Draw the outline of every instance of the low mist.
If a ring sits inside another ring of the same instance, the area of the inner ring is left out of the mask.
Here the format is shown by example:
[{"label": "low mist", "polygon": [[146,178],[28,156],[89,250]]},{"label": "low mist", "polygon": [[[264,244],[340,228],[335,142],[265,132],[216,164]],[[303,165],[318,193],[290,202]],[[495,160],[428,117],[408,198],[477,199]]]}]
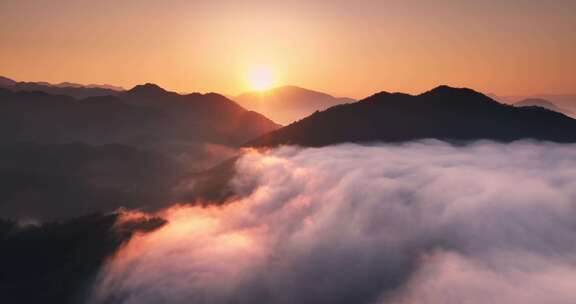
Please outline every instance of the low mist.
[{"label": "low mist", "polygon": [[576,146],[533,142],[517,142],[510,144],[479,142],[457,147],[435,140],[397,145],[364,146],[348,144],[321,148],[280,147],[272,150],[247,150],[236,164],[236,174],[230,184],[240,198],[223,206],[206,207],[179,205],[158,213],[170,222],[154,232],[136,236],[112,258],[101,272],[91,298],[91,303],[210,303],[515,303],[576,303]]}]

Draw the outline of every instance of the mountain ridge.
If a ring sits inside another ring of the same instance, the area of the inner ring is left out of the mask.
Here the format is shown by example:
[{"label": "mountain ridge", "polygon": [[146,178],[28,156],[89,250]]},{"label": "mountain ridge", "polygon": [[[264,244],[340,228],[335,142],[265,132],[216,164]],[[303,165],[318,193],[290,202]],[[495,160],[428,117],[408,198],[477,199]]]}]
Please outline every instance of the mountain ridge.
[{"label": "mountain ridge", "polygon": [[264,135],[245,144],[249,146],[275,146],[285,144],[293,144],[307,146],[320,146],[348,142],[397,142],[429,138],[445,140],[465,140],[488,139],[499,141],[510,141],[528,138],[564,142],[576,142],[576,121],[563,114],[540,108],[518,108],[500,103],[479,92],[466,88],[455,88],[447,86],[439,86],[431,90],[417,95],[381,92],[355,103],[335,106],[323,111],[317,112],[297,122]]},{"label": "mountain ridge", "polygon": [[115,95],[123,91],[123,88],[110,85],[97,85],[93,84],[89,85],[85,85],[68,82],[64,82],[57,84],[53,84],[46,82],[29,82],[17,81],[0,75],[0,88],[2,88],[17,92],[20,91],[38,91],[58,95],[66,95],[78,98],[83,98],[99,96]]},{"label": "mountain ridge", "polygon": [[[0,213],[9,216],[41,216],[52,217],[80,215],[89,212],[110,211],[122,206],[134,208],[160,208],[179,199],[173,194],[174,186],[183,181],[184,185],[177,193],[187,192],[185,176],[208,168],[234,155],[242,143],[277,128],[277,124],[260,114],[245,109],[221,95],[213,93],[179,95],[152,84],[135,86],[132,91],[112,95],[77,98],[66,95],[56,95],[40,91],[16,91],[0,88],[0,135],[3,139],[0,150],[5,157],[0,163],[0,174],[7,182],[0,187]],[[43,201],[47,195],[56,201],[47,204]],[[143,186],[135,188],[135,183]]]}]

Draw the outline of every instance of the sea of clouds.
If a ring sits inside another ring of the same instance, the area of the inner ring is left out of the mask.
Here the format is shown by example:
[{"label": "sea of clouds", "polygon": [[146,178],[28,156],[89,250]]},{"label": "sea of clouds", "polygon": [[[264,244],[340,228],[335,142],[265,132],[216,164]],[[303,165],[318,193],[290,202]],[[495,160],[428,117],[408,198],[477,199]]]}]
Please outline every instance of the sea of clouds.
[{"label": "sea of clouds", "polygon": [[135,237],[111,259],[101,273],[90,300],[94,303],[207,303],[388,303],[397,304],[420,303],[576,303],[576,145],[529,142],[506,144],[480,142],[459,146],[436,141],[422,141],[396,145],[358,145],[348,144],[319,148],[282,147],[266,151],[247,150],[236,164],[236,174],[231,183],[240,198],[223,206],[211,207],[176,206],[159,213],[170,222],[157,231]]}]

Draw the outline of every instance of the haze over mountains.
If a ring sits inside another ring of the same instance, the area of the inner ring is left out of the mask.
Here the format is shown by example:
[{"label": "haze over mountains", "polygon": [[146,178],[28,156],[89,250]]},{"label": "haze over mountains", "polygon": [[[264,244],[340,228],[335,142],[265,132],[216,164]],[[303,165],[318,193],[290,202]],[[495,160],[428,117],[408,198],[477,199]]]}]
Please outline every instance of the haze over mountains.
[{"label": "haze over mountains", "polygon": [[148,83],[111,96],[101,96],[79,99],[64,95],[56,95],[35,91],[14,91],[0,88],[0,134],[3,139],[0,149],[4,156],[0,162],[1,176],[8,181],[0,186],[0,212],[5,216],[20,218],[56,218],[100,211],[110,211],[122,206],[134,208],[156,208],[178,199],[180,195],[191,197],[175,186],[183,176],[205,169],[234,155],[241,144],[279,126],[258,113],[248,111],[221,95],[212,93],[180,95]]},{"label": "haze over mountains", "polygon": [[283,86],[260,92],[256,91],[242,94],[234,98],[239,104],[248,109],[261,113],[282,125],[286,125],[303,118],[317,111],[324,110],[335,105],[354,102],[354,99],[342,97],[336,97],[323,93],[294,86]]},{"label": "haze over mountains", "polygon": [[[39,83],[23,85],[0,78],[0,134],[3,139],[0,149],[0,211],[1,217],[15,220],[0,220],[0,246],[11,248],[0,255],[4,262],[0,282],[5,298],[15,302],[37,302],[48,298],[55,303],[79,303],[86,297],[105,261],[127,242],[135,231],[151,231],[165,224],[163,219],[113,211],[119,208],[158,210],[177,202],[191,204],[221,204],[250,194],[236,191],[239,185],[231,182],[233,178],[240,179],[240,186],[249,188],[261,182],[237,174],[246,158],[238,162],[238,149],[242,146],[274,146],[287,144],[314,147],[343,143],[360,143],[401,142],[431,138],[464,144],[481,138],[507,142],[519,139],[532,139],[562,142],[576,142],[576,120],[539,106],[518,107],[502,104],[476,91],[441,86],[419,95],[382,92],[357,102],[295,87],[282,87],[267,93],[248,93],[237,98],[248,107],[258,107],[279,122],[292,123],[282,128],[264,115],[254,112],[219,94],[178,94],[149,83],[124,91],[106,87],[88,87],[71,84],[53,85]],[[279,150],[280,156],[300,162],[312,161],[321,166],[322,155],[316,155],[317,160],[297,159],[287,147],[288,154]],[[276,176],[268,181],[281,186],[290,184],[285,175],[275,175],[273,170],[262,174]],[[268,166],[278,166],[262,154],[252,169],[257,171],[260,160]],[[304,177],[288,166],[279,171],[293,172],[298,179]],[[279,190],[277,203],[291,191]],[[330,175],[332,167],[317,171]],[[340,147],[334,147],[335,156],[338,160]],[[31,287],[36,292],[26,294]],[[43,224],[46,220],[58,222]]]},{"label": "haze over mountains", "polygon": [[[461,141],[484,139],[507,141],[527,138],[563,142],[575,141],[576,135],[574,120],[555,112],[538,107],[517,107],[501,104],[475,91],[442,86],[417,96],[398,93],[379,93],[359,102],[291,86],[278,88],[269,92],[244,94],[239,99],[248,104],[259,103],[273,115],[298,121],[283,128],[259,113],[247,110],[230,99],[215,93],[202,94],[196,93],[182,95],[149,83],[124,91],[114,91],[114,95],[96,96],[79,99],[71,96],[16,89],[0,89],[0,134],[4,138],[0,149],[6,157],[0,162],[1,174],[8,182],[0,186],[0,211],[5,215],[20,218],[56,218],[83,214],[95,211],[109,211],[121,206],[133,208],[159,208],[169,202],[205,197],[225,199],[231,194],[221,185],[231,175],[233,163],[209,174],[195,174],[236,155],[240,145],[269,146],[288,144],[319,146],[347,142],[394,142],[428,138]],[[78,90],[88,90],[84,87],[74,87]]]},{"label": "haze over mountains", "polygon": [[[507,95],[487,94],[492,98],[501,102],[514,105],[520,104],[545,107],[555,111],[562,110],[566,115],[576,113],[576,94],[545,94],[523,95]],[[550,107],[552,103],[553,107]]]},{"label": "haze over mountains", "polygon": [[576,304],[576,4],[576,0],[360,1],[338,0],[173,0],[153,1],[131,0],[0,0],[0,285],[0,304],[547,304]]},{"label": "haze over mountains", "polygon": [[559,107],[555,104],[545,99],[539,98],[527,98],[515,103],[514,102],[514,106],[521,107],[531,106],[535,106],[545,108],[550,110],[553,111],[565,114],[569,116],[573,114],[571,110]]}]

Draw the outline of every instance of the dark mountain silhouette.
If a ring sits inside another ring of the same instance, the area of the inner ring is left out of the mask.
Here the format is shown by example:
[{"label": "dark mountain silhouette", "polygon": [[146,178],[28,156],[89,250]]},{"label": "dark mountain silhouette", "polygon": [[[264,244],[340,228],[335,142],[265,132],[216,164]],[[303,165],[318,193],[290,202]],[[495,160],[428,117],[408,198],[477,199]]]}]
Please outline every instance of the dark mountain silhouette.
[{"label": "dark mountain silhouette", "polygon": [[265,135],[247,144],[254,146],[273,146],[283,144],[294,144],[306,146],[319,146],[347,142],[372,142],[377,141],[394,142],[428,138],[461,141],[481,139],[488,139],[500,141],[510,141],[527,138],[560,142],[576,142],[576,121],[562,114],[538,107],[516,107],[502,104],[482,94],[470,89],[441,86],[427,92],[416,96],[398,93],[379,93],[355,103],[336,106],[324,111],[316,113],[298,122]]},{"label": "dark mountain silhouette", "polygon": [[221,95],[214,93],[201,94],[195,93],[184,95],[167,91],[154,84],[146,84],[137,86],[130,90],[118,96],[121,100],[132,105],[151,108],[162,114],[167,121],[164,125],[168,127],[166,136],[174,136],[195,138],[198,140],[215,142],[224,144],[237,145],[248,139],[280,127],[259,113],[246,110],[231,100]]},{"label": "dark mountain silhouette", "polygon": [[122,94],[123,99],[129,103],[134,105],[141,106],[149,106],[160,107],[169,105],[168,102],[174,101],[181,96],[177,93],[168,91],[155,84],[147,83],[142,85],[138,85],[127,91]]},{"label": "dark mountain silhouette", "polygon": [[82,142],[92,144],[125,143],[137,142],[146,137],[155,135],[149,132],[158,125],[159,121],[158,115],[151,110],[131,106],[112,96],[100,97],[92,97],[79,101],[69,96],[61,95],[53,95],[42,92],[15,92],[8,90],[0,89],[0,131],[4,144],[19,142],[32,142],[49,144],[53,143]]},{"label": "dark mountain silhouette", "polygon": [[228,145],[238,145],[250,139],[279,127],[259,113],[247,111],[222,95],[212,93],[180,95],[149,84],[140,86],[116,96],[91,97],[79,100],[63,95],[54,95],[41,92],[15,92],[0,88],[0,130],[5,142],[29,142],[50,143],[83,142],[90,144],[120,143],[141,146],[160,146],[169,142],[210,142]]},{"label": "dark mountain silhouette", "polygon": [[286,125],[303,118],[317,111],[326,109],[335,105],[354,102],[352,98],[339,98],[323,93],[294,86],[283,86],[263,92],[249,92],[238,96],[234,98],[239,104],[248,109],[261,113],[279,123]]},{"label": "dark mountain silhouette", "polygon": [[[78,99],[69,96],[35,92],[0,89],[0,134],[3,140],[0,146],[0,176],[4,182],[0,187],[0,214],[12,217],[60,218],[100,211],[109,211],[121,206],[133,208],[159,208],[179,199],[171,189],[181,182],[181,178],[227,158],[244,142],[277,128],[276,124],[258,113],[247,111],[229,99],[214,93],[181,95],[166,91],[156,85],[141,85],[115,96],[103,96]],[[182,192],[187,197],[194,197]]]},{"label": "dark mountain silhouette", "polygon": [[118,213],[103,215],[89,215],[62,222],[52,222],[39,225],[25,226],[13,221],[0,219],[0,290],[3,303],[85,303],[88,297],[99,270],[107,259],[111,255],[136,232],[142,233],[154,230],[166,222],[160,218],[138,218],[118,224]]},{"label": "dark mountain silhouette", "polygon": [[173,187],[186,176],[188,168],[162,154],[120,145],[91,146],[83,144],[38,145],[33,144],[20,144],[0,147],[0,181],[0,215],[8,218],[57,219],[98,212],[109,212],[121,207],[152,210],[167,206],[177,199],[177,193],[173,192]]},{"label": "dark mountain silhouette", "polygon": [[550,101],[544,99],[538,98],[528,98],[520,101],[514,104],[514,106],[521,107],[526,107],[535,106],[544,108],[553,111],[569,115],[573,113],[570,110],[559,107]]}]

